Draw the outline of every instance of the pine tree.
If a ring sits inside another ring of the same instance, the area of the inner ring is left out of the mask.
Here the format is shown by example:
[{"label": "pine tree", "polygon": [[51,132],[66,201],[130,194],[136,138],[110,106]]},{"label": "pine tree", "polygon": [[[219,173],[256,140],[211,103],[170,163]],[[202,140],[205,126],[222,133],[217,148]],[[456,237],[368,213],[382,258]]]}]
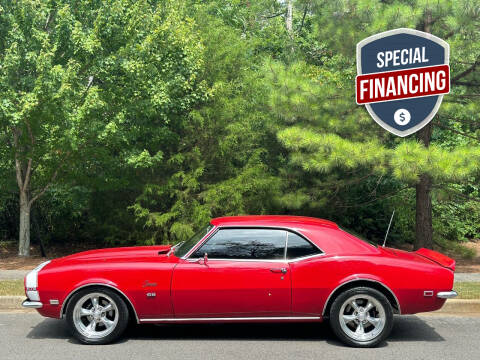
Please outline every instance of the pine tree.
[{"label": "pine tree", "polygon": [[[450,184],[468,183],[478,174],[480,167],[480,152],[477,115],[479,104],[477,100],[480,78],[477,68],[480,60],[480,37],[477,10],[480,2],[462,1],[440,1],[433,3],[418,1],[406,3],[398,2],[343,1],[314,3],[307,19],[313,32],[298,39],[297,51],[303,51],[305,60],[288,65],[275,62],[266,65],[270,70],[271,95],[270,103],[273,110],[287,127],[278,133],[278,138],[291,153],[290,158],[293,167],[302,170],[305,177],[315,177],[315,181],[307,181],[297,195],[305,201],[314,199],[324,206],[333,197],[329,190],[349,187],[355,183],[367,182],[373,175],[379,182],[396,182],[396,192],[411,188],[416,188],[416,229],[415,248],[433,247],[432,210],[431,190],[440,188],[451,190]],[[354,90],[355,62],[355,44],[367,36],[398,27],[409,27],[432,33],[449,42],[451,47],[451,67],[452,89],[450,94],[444,97],[444,103],[434,120],[415,135],[401,139],[388,134],[371,120],[364,109],[355,105]],[[434,141],[451,131],[465,136],[466,141],[457,145]],[[332,187],[325,187],[325,183],[334,183]],[[367,194],[363,201],[370,201]],[[312,188],[319,193],[312,194]]]}]

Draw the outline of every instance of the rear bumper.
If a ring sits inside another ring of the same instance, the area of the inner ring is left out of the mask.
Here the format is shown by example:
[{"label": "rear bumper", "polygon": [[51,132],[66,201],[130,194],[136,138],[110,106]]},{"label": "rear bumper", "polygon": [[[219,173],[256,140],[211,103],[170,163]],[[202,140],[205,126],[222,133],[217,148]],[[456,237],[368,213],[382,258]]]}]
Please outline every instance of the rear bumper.
[{"label": "rear bumper", "polygon": [[23,301],[22,306],[26,308],[30,308],[37,309],[42,308],[43,304],[41,302],[37,301],[31,301],[28,299],[27,299]]},{"label": "rear bumper", "polygon": [[438,298],[447,299],[449,299],[454,298],[458,296],[457,292],[452,290],[453,291],[448,291],[438,292],[437,295]]}]

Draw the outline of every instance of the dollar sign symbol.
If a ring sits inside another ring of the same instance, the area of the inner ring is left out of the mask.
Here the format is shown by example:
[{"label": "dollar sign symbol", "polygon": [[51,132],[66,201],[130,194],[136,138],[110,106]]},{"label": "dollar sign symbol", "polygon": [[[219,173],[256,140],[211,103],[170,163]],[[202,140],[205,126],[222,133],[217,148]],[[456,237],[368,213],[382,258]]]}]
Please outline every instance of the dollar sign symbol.
[{"label": "dollar sign symbol", "polygon": [[403,109],[398,109],[394,114],[394,119],[395,123],[401,126],[404,126],[410,122],[411,118],[410,112],[408,110],[401,108]]}]

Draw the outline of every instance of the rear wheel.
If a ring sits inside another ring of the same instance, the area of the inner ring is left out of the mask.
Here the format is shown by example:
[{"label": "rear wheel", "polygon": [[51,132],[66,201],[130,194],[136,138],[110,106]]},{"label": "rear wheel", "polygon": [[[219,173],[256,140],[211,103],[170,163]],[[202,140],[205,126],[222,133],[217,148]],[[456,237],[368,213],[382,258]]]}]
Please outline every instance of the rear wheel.
[{"label": "rear wheel", "polygon": [[393,326],[393,311],[391,305],[386,297],[380,292],[374,289],[363,287],[348,290],[338,296],[333,303],[330,310],[330,322],[332,329],[339,339],[350,346],[359,347],[374,347],[387,338]]},{"label": "rear wheel", "polygon": [[121,297],[117,293],[112,290],[100,287],[94,287],[81,290],[73,296],[68,305],[66,314],[68,323],[75,337],[83,343],[90,344],[104,344],[112,342],[121,336],[128,324],[129,315],[127,306]]}]

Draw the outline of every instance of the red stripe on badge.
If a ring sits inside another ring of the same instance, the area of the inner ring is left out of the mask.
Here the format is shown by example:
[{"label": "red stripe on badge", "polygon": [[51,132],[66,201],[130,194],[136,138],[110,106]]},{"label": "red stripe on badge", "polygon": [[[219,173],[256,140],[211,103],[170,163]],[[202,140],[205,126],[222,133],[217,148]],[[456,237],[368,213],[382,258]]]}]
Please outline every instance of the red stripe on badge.
[{"label": "red stripe on badge", "polygon": [[403,70],[373,73],[356,76],[356,98],[357,104],[364,104],[419,97],[449,93],[450,89],[450,74],[448,65],[440,65],[436,66],[422,67]]}]

